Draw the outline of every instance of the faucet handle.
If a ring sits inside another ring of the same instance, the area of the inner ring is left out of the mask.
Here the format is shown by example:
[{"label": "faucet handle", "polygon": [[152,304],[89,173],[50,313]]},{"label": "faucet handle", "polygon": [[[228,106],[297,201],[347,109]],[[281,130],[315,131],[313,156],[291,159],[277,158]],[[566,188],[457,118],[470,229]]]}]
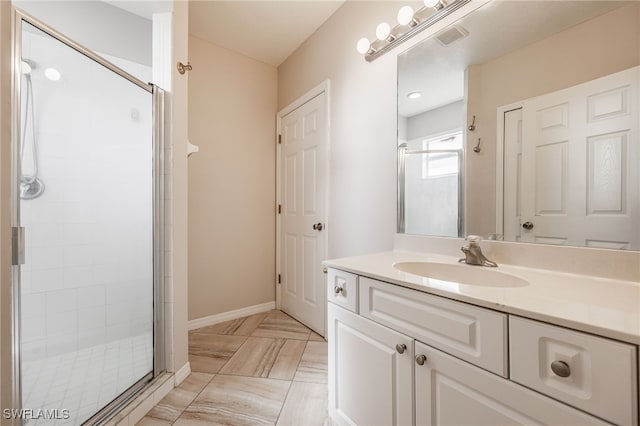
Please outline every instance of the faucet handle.
[{"label": "faucet handle", "polygon": [[478,244],[482,241],[482,237],[477,235],[469,235],[464,239],[467,241],[471,244]]}]

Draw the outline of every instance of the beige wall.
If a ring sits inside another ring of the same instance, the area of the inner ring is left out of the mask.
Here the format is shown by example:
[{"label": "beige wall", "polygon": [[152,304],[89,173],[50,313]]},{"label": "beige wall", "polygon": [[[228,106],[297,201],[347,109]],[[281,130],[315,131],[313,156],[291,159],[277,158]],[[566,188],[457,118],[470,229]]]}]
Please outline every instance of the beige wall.
[{"label": "beige wall", "polygon": [[495,232],[495,196],[496,174],[487,172],[496,169],[496,111],[498,107],[581,83],[635,66],[640,64],[640,3],[637,2],[586,22],[519,50],[480,65],[474,65],[468,68],[468,92],[467,119],[470,124],[473,115],[477,116],[478,126],[472,137],[482,139],[482,152],[478,155],[471,153],[467,158],[467,175],[475,178],[467,180],[467,211],[482,213],[467,216],[467,233],[483,235]]},{"label": "beige wall", "polygon": [[[188,81],[189,75],[180,75],[173,67],[171,102],[172,113],[171,138],[173,157],[172,177],[173,177],[171,192],[173,199],[172,224],[170,237],[173,242],[173,251],[170,269],[172,275],[173,289],[172,294],[168,295],[168,299],[173,305],[173,345],[173,363],[174,371],[178,371],[188,363],[188,338],[187,327],[188,305],[188,267],[187,263],[188,253],[188,186],[187,151],[188,122]],[[173,45],[172,55],[174,64],[178,61],[186,62],[188,58],[188,2],[180,0],[174,0],[172,29]]]},{"label": "beige wall", "polygon": [[[330,126],[329,184],[328,257],[333,258],[392,249],[396,228],[397,88],[397,55],[459,19],[470,11],[482,5],[484,1],[474,1],[415,37],[370,63],[356,51],[356,43],[362,37],[374,38],[376,26],[382,21],[393,22],[401,4],[396,1],[373,2],[365,1],[347,1],[278,68],[278,109],[281,109],[326,79],[330,80],[329,112]],[[407,2],[417,9],[423,2]]]},{"label": "beige wall", "polygon": [[346,3],[278,68],[278,110],[283,108],[326,79],[330,79],[329,106],[330,134],[330,148],[329,164],[330,170],[328,234],[329,242],[328,257],[339,257],[391,249],[396,226],[396,63],[394,53],[388,54],[369,64],[355,49],[357,40],[366,35],[371,36],[379,22],[394,18],[399,4],[392,2],[346,2]]},{"label": "beige wall", "polygon": [[189,157],[189,319],[196,319],[275,300],[275,126],[277,87],[276,68],[191,36],[189,46],[189,58],[193,67],[189,82],[189,135],[191,143],[199,146],[200,152]]}]

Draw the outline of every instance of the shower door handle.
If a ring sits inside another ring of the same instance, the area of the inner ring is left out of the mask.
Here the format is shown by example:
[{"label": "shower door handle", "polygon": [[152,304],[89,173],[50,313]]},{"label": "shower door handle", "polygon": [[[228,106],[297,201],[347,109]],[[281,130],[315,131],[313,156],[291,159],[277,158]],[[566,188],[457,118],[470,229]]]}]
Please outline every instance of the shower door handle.
[{"label": "shower door handle", "polygon": [[19,226],[17,227],[12,227],[12,239],[11,243],[12,251],[12,265],[21,265],[25,263],[24,236],[24,227]]},{"label": "shower door handle", "polygon": [[319,223],[315,224],[311,227],[315,230],[322,231],[323,227],[324,227],[322,223]]}]

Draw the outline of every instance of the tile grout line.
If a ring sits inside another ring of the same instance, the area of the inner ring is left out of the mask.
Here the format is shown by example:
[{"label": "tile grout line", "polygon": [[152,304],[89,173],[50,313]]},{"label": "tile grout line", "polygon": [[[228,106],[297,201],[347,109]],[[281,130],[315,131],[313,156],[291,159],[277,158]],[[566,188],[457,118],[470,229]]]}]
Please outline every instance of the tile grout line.
[{"label": "tile grout line", "polygon": [[290,392],[293,382],[291,379],[291,381],[287,381],[289,382],[289,387],[288,385],[287,391],[280,407],[278,414],[274,423],[274,426],[277,425],[281,415]]},{"label": "tile grout line", "polygon": [[[204,390],[217,376],[222,374],[219,373],[226,365],[247,342],[252,333],[261,325],[264,319],[249,334],[245,336],[237,334],[234,332],[230,334],[221,334],[227,337],[227,335],[234,336],[245,337],[244,341],[233,353],[229,358],[218,370],[207,383],[187,406],[182,410],[177,418],[170,424],[174,425],[193,403],[200,395]],[[216,333],[217,334],[211,334],[212,338],[216,338],[213,336],[222,336]]]},{"label": "tile grout line", "polygon": [[[218,374],[212,374],[211,378],[202,388],[185,408],[181,410],[181,411],[177,418],[173,421],[172,421],[171,425],[175,424],[180,418],[184,413],[193,403],[204,390],[213,380]],[[206,374],[208,373],[204,373],[202,374]]]},{"label": "tile grout line", "polygon": [[296,374],[300,365],[301,361],[308,346],[309,340],[311,333],[309,333],[306,341],[304,349],[296,366],[293,376],[289,382],[289,386],[286,394],[279,411],[278,415],[274,424],[274,426],[278,424],[283,410],[290,392],[293,385]]},{"label": "tile grout line", "polygon": [[[207,382],[191,401],[185,408],[181,410],[176,420],[172,421],[171,425],[175,424],[193,404],[202,393],[212,382],[218,376],[243,377],[252,378],[257,376],[247,376],[243,374],[234,375],[232,374],[222,374],[220,373],[232,359],[247,343],[250,337],[257,338],[261,336],[252,336],[256,331],[267,319],[270,315],[266,315],[247,335],[236,334],[235,330],[232,334],[206,333],[201,334],[208,334],[213,340],[218,336],[229,336],[246,337],[243,342],[221,366],[216,373],[207,373],[212,375],[211,379]],[[290,380],[265,377],[267,379],[288,382],[287,391],[282,402],[277,416],[274,425],[276,425],[280,419],[286,402],[290,394],[293,383],[297,372],[300,367],[302,359],[309,346],[311,335],[315,332],[285,312],[277,310],[309,331],[305,339],[289,339],[283,338],[284,341],[291,340],[305,341],[304,348],[296,365],[292,376]],[[195,329],[193,334],[198,334]]]}]

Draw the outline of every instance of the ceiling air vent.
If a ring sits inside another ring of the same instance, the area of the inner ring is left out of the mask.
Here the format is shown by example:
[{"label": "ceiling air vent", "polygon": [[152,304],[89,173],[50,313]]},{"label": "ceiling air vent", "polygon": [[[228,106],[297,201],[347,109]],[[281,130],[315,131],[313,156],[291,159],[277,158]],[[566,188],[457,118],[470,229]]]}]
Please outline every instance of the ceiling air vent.
[{"label": "ceiling air vent", "polygon": [[457,26],[452,27],[447,29],[438,34],[435,38],[442,46],[447,46],[469,35],[469,32],[465,29],[461,27]]}]

